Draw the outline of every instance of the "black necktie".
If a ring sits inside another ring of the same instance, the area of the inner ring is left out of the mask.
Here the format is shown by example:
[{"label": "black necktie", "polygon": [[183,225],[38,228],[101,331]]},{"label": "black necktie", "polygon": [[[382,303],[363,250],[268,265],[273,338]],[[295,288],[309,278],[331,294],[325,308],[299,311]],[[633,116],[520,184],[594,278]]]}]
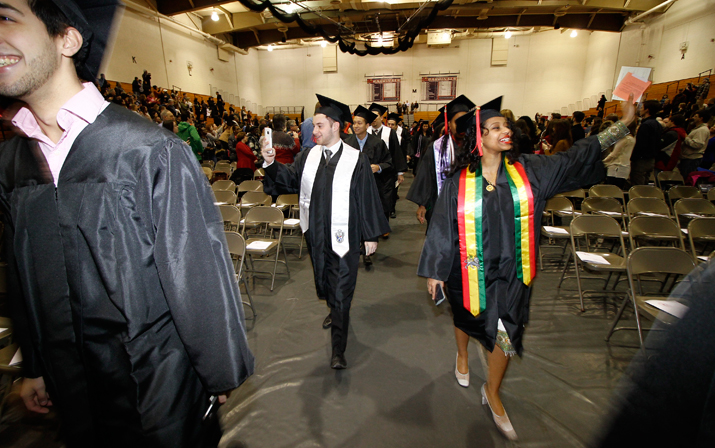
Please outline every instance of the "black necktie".
[{"label": "black necktie", "polygon": [[332,151],[328,149],[325,149],[324,153],[325,155],[325,165],[327,166],[329,163],[332,153]]},{"label": "black necktie", "polygon": [[373,131],[374,135],[374,136],[378,136],[379,135],[379,131],[376,129]]}]

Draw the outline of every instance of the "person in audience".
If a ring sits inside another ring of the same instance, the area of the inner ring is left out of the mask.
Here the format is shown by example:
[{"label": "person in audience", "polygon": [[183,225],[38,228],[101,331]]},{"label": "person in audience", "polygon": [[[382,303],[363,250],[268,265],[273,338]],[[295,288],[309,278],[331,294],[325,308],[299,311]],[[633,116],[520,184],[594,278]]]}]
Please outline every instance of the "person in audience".
[{"label": "person in audience", "polygon": [[567,151],[573,144],[570,122],[564,119],[557,119],[552,120],[551,135],[551,146],[546,148],[546,155],[552,155],[558,153]]},{"label": "person in audience", "polygon": [[605,95],[602,95],[597,104],[597,115],[600,119],[604,117],[605,105],[607,101]]},{"label": "person in audience", "polygon": [[589,136],[597,135],[598,134],[604,120],[602,117],[596,117],[594,118],[593,118],[590,131],[588,135]]},{"label": "person in audience", "polygon": [[[558,193],[597,183],[605,177],[600,152],[628,134],[627,126],[635,120],[635,109],[632,96],[623,104],[624,118],[606,132],[579,141],[568,151],[551,156],[521,155],[511,138],[513,134],[508,122],[497,110],[483,108],[476,117],[466,115],[467,127],[464,148],[459,152],[437,200],[418,266],[418,275],[427,278],[427,287],[434,300],[446,286],[448,299],[452,310],[457,351],[454,374],[460,387],[469,387],[468,343],[472,336],[487,349],[487,382],[481,387],[482,403],[488,405],[498,429],[510,440],[516,440],[517,436],[501,400],[500,386],[511,357],[523,352],[522,337],[528,317],[530,290],[536,271],[536,247],[540,231],[541,216],[547,200]],[[517,228],[515,222],[529,223]]]},{"label": "person in audience", "polygon": [[135,77],[133,82],[132,83],[132,91],[134,95],[138,96],[141,92],[142,91],[141,82],[138,78],[139,77]]},{"label": "person in audience", "polygon": [[[405,153],[403,152],[399,137],[396,130],[388,126],[383,126],[383,118],[388,111],[387,107],[380,105],[376,103],[372,103],[368,109],[376,115],[375,121],[373,121],[368,129],[368,132],[382,139],[388,148],[392,159],[392,165],[387,172],[393,177],[392,184],[395,191],[396,189],[395,184],[400,185],[404,180],[404,172],[407,171],[407,163]],[[394,208],[390,212],[390,217],[396,216]],[[396,192],[395,192],[392,200],[396,202]],[[399,116],[393,121],[398,122]],[[383,237],[388,238],[387,234]]]},{"label": "person in audience", "polygon": [[682,143],[685,139],[687,135],[685,128],[686,123],[685,118],[681,115],[672,115],[674,116],[664,118],[662,124],[664,128],[661,135],[660,144],[660,149],[656,156],[656,162],[655,164],[656,174],[661,171],[673,171],[679,162],[682,149]]},{"label": "person in audience", "polygon": [[708,77],[704,78],[703,83],[698,86],[696,91],[695,98],[705,100],[707,97],[709,92],[710,86],[710,79],[711,78]]},{"label": "person in audience", "polygon": [[[435,131],[434,136],[435,140],[428,149],[422,152],[420,163],[422,167],[418,170],[415,178],[405,198],[418,205],[416,215],[419,222],[423,224],[430,221],[435,203],[449,171],[457,150],[462,146],[463,134],[458,134],[456,120],[466,114],[477,105],[464,95],[460,95],[439,110],[440,114],[435,121],[436,126],[442,125],[446,128],[443,136],[440,132]],[[495,109],[501,109],[501,97],[486,104]]]},{"label": "person in audience", "polygon": [[301,148],[296,142],[294,138],[289,134],[285,132],[287,120],[286,116],[282,114],[276,114],[273,118],[273,130],[272,134],[273,146],[276,152],[275,157],[278,162],[285,164],[293,164],[295,155],[299,153]]},{"label": "person in audience", "polygon": [[178,126],[175,121],[175,120],[171,119],[173,120],[166,120],[161,123],[162,127],[175,134],[178,134],[179,130]]},{"label": "person in audience", "polygon": [[571,134],[573,142],[574,143],[583,138],[585,138],[585,132],[583,126],[583,122],[585,118],[585,114],[580,111],[575,111],[573,114],[573,121],[571,130]]},{"label": "person in audience", "polygon": [[[352,122],[350,110],[346,105],[318,94],[320,106],[313,117],[314,135],[317,144],[313,148],[299,152],[293,165],[286,165],[276,162],[274,149],[265,147],[261,149],[264,159],[264,191],[268,194],[300,194],[300,206],[301,228],[305,234],[313,267],[316,291],[319,299],[326,300],[331,311],[322,323],[324,328],[330,327],[332,351],[330,367],[334,369],[345,369],[347,365],[345,354],[349,324],[349,312],[356,284],[360,252],[360,242],[364,241],[365,254],[369,256],[376,252],[378,236],[390,232],[388,222],[383,213],[378,192],[367,155],[341,141],[340,134],[344,122]],[[332,207],[332,203],[348,205],[340,208]]]},{"label": "person in audience", "polygon": [[535,124],[529,116],[521,116],[518,121],[520,120],[526,124],[529,130],[528,134],[531,141],[530,147],[528,149],[522,148],[526,153],[533,153],[535,146],[539,143],[539,138],[537,132],[537,128]]},{"label": "person in audience", "polygon": [[217,446],[221,434],[217,417],[203,421],[213,394],[223,403],[228,392],[243,383],[253,372],[253,358],[248,347],[239,292],[220,217],[204,175],[190,150],[176,136],[105,100],[90,81],[96,78],[118,2],[105,1],[98,10],[96,2],[4,0],[1,5],[3,43],[14,47],[22,62],[0,73],[0,95],[23,102],[12,121],[23,132],[0,146],[0,195],[7,200],[0,201],[4,229],[8,292],[14,327],[13,336],[21,345],[23,380],[19,392],[28,410],[47,414],[50,406],[58,410],[64,442],[69,447],[187,446]]},{"label": "person in audience", "polygon": [[203,146],[200,137],[194,124],[193,118],[192,118],[189,113],[184,112],[181,117],[181,121],[178,125],[178,131],[176,132],[177,136],[188,144],[191,148],[199,162],[202,160]]},{"label": "person in audience", "polygon": [[235,148],[236,158],[236,167],[231,176],[231,180],[237,185],[244,181],[253,179],[253,177],[256,167],[257,156],[251,150],[247,144],[248,136],[245,132],[239,132],[237,136],[238,141]]},{"label": "person in audience", "polygon": [[[302,123],[300,127],[301,141],[301,150],[311,149],[315,144],[313,133],[313,117],[309,117]],[[321,107],[320,103],[315,103],[315,109],[316,111]]]},{"label": "person in audience", "polygon": [[704,109],[695,113],[692,118],[693,128],[683,142],[679,166],[678,167],[680,172],[683,177],[687,177],[692,172],[696,171],[702,161],[709,137],[709,130],[707,124],[710,118],[709,113]]},{"label": "person in audience", "polygon": [[701,163],[701,167],[712,171],[713,166],[715,163],[715,125],[709,128],[709,138],[705,152]]},{"label": "person in audience", "polygon": [[657,115],[660,110],[660,103],[656,100],[647,100],[643,104],[640,114],[642,120],[635,137],[636,141],[631,156],[631,163],[630,184],[634,186],[637,185],[645,185],[649,182],[650,176],[654,168],[656,156],[659,150],[659,145],[662,128],[656,118]]},{"label": "person in audience", "polygon": [[513,128],[514,133],[513,138],[516,142],[516,146],[520,148],[521,153],[526,154],[534,154],[534,148],[531,142],[531,139],[529,135],[530,130],[529,129],[526,121],[521,119],[521,118],[514,123]]},{"label": "person in audience", "polygon": [[[610,113],[604,117],[604,120],[611,121],[609,122],[614,123],[618,121],[618,115],[615,113]],[[600,130],[600,127],[599,128]]]},{"label": "person in audience", "polygon": [[287,123],[288,130],[288,134],[293,138],[298,141],[297,143],[300,149],[300,129],[296,122],[296,120],[288,120]]},{"label": "person in audience", "polygon": [[[631,158],[631,154],[635,144],[635,139],[633,136],[636,131],[636,122],[635,120],[628,125],[629,135],[616,142],[611,152],[604,158],[603,163],[607,170],[605,182],[607,184],[615,185],[624,190],[626,189],[626,184],[629,178]],[[607,120],[603,125],[609,124],[602,132],[607,130],[614,123]]]}]

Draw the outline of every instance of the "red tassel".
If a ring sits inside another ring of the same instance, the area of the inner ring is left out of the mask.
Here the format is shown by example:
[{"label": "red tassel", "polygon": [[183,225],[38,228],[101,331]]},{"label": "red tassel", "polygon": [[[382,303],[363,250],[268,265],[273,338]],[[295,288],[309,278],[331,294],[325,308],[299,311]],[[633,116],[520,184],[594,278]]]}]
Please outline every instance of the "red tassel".
[{"label": "red tassel", "polygon": [[447,105],[445,105],[444,108],[444,135],[448,135],[449,133],[449,124],[447,120]]},{"label": "red tassel", "polygon": [[475,114],[476,122],[476,140],[474,149],[470,152],[473,153],[478,149],[479,155],[480,157],[483,156],[482,143],[481,133],[480,120],[480,107],[477,107]]}]

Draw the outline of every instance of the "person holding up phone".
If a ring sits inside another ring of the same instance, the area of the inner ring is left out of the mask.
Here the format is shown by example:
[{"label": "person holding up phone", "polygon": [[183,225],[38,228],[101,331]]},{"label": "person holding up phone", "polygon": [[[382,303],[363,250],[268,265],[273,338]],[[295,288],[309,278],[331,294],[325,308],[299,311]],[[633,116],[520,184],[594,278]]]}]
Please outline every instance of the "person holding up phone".
[{"label": "person holding up phone", "polygon": [[458,133],[466,131],[464,145],[456,154],[456,159],[438,197],[419,263],[418,275],[428,278],[428,290],[434,299],[439,288],[447,286],[447,296],[453,312],[457,353],[455,376],[462,387],[469,387],[468,344],[470,336],[475,338],[487,349],[488,377],[481,388],[482,404],[488,404],[498,429],[510,440],[516,440],[517,436],[501,401],[499,390],[511,356],[522,353],[522,336],[528,316],[531,285],[536,272],[537,243],[541,229],[540,220],[547,199],[558,193],[597,183],[606,176],[601,159],[601,151],[628,135],[627,126],[636,118],[632,95],[623,105],[623,118],[604,132],[578,141],[570,150],[550,156],[521,154],[513,142],[511,124],[499,111],[502,107],[467,113],[457,120]]}]

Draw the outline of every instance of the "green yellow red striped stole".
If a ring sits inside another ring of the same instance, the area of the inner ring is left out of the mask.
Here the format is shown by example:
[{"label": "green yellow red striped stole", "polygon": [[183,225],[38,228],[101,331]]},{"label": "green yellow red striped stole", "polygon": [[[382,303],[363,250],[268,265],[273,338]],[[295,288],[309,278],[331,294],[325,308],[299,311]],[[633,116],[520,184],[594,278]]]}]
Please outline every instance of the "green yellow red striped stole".
[{"label": "green yellow red striped stole", "polygon": [[[481,165],[473,173],[466,169],[462,170],[459,181],[458,218],[463,297],[463,306],[475,316],[484,311],[486,304],[483,258],[482,207],[483,181]],[[511,165],[503,158],[514,207],[515,231],[515,248],[517,276],[525,285],[529,286],[536,273],[534,218],[534,200],[530,183],[522,166],[518,161]]]}]

